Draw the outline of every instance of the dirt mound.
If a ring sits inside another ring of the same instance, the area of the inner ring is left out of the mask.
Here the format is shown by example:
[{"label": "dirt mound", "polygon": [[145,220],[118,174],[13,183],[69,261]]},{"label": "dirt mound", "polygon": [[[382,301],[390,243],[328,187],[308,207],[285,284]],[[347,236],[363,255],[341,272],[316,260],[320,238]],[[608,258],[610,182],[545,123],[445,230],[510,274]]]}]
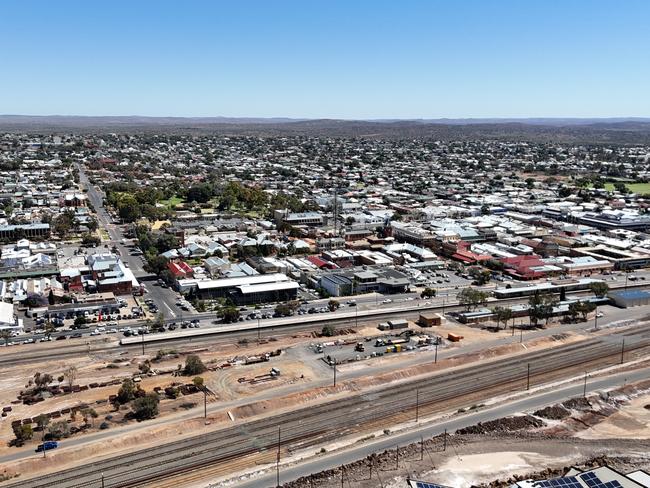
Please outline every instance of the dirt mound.
[{"label": "dirt mound", "polygon": [[577,398],[573,398],[562,403],[565,408],[575,410],[591,410],[592,406],[589,400],[583,397],[579,397]]},{"label": "dirt mound", "polygon": [[505,418],[478,424],[467,428],[459,429],[456,433],[461,435],[470,434],[504,433],[542,427],[546,424],[541,420],[529,415],[523,416],[507,417]]},{"label": "dirt mound", "polygon": [[533,415],[547,419],[554,420],[560,420],[566,418],[570,416],[570,412],[563,407],[558,405],[554,405],[535,411]]}]

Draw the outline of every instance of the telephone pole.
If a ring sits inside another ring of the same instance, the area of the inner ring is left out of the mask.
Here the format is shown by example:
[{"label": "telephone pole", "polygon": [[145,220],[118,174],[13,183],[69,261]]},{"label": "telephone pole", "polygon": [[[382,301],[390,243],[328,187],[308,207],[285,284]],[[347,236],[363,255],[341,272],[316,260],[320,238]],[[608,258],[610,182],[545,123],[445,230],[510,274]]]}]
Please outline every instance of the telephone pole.
[{"label": "telephone pole", "polygon": [[336,360],[334,357],[333,372],[333,386],[336,387]]},{"label": "telephone pole", "polygon": [[587,382],[588,372],[585,372],[584,379],[583,396],[584,397],[586,397],[587,387]]},{"label": "telephone pole", "polygon": [[278,426],[278,441],[277,446],[276,467],[276,488],[280,488],[280,463],[281,441],[281,428],[282,427]]},{"label": "telephone pole", "polygon": [[625,343],[625,338],[623,338],[622,341],[621,358],[620,363],[623,364],[624,362]]}]

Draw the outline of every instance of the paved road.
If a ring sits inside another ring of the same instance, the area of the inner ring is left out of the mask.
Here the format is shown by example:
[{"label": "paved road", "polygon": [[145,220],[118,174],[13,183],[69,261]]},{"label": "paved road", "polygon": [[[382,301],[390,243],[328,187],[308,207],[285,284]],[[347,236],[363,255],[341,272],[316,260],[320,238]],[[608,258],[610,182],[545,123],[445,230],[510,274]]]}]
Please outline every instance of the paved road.
[{"label": "paved road", "polygon": [[[470,413],[455,416],[451,419],[437,422],[399,434],[389,436],[373,442],[369,442],[323,456],[319,456],[287,467],[280,467],[280,483],[285,483],[359,460],[374,453],[419,442],[422,436],[426,439],[443,434],[445,431],[452,433],[459,429],[523,412],[529,412],[582,395],[583,391],[583,384],[574,384],[528,396],[523,399]],[[632,372],[625,372],[589,382],[587,392],[606,391],[625,384],[648,379],[650,375],[650,367]],[[245,481],[237,481],[237,488],[272,488],[276,486],[276,472],[270,472],[261,476],[257,476]]]},{"label": "paved road", "polygon": [[158,305],[160,310],[166,318],[177,318],[184,312],[175,305],[177,294],[172,290],[154,286],[150,273],[144,270],[144,263],[141,256],[131,256],[131,250],[126,245],[133,242],[126,239],[120,227],[114,223],[103,204],[104,194],[89,181],[82,165],[77,165],[79,172],[80,184],[87,189],[87,195],[95,210],[99,223],[99,228],[107,231],[110,239],[109,243],[119,250],[122,261],[128,264],[135,277],[142,281],[147,288],[149,295]]}]

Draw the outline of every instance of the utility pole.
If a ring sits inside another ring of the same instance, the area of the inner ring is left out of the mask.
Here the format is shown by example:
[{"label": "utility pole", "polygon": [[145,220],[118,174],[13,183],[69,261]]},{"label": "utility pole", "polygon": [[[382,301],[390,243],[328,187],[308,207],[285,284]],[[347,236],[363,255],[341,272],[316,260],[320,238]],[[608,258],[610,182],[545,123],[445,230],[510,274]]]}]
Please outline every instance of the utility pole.
[{"label": "utility pole", "polygon": [[105,488],[104,479],[104,473],[101,473],[101,487],[104,488]]},{"label": "utility pole", "polygon": [[594,326],[594,330],[598,331],[598,307],[596,304],[595,313]]},{"label": "utility pole", "polygon": [[443,451],[446,451],[447,443],[447,430],[446,427],[444,431],[443,444]]},{"label": "utility pole", "polygon": [[520,330],[520,343],[523,343],[523,326]]},{"label": "utility pole", "polygon": [[585,372],[584,379],[583,396],[584,397],[586,397],[587,387],[587,382],[588,372]]},{"label": "utility pole", "polygon": [[624,359],[625,343],[625,338],[623,338],[622,341],[621,358],[620,363],[622,364],[624,363]]},{"label": "utility pole", "polygon": [[344,465],[341,465],[341,488],[344,488]]},{"label": "utility pole", "polygon": [[276,488],[280,488],[280,461],[281,439],[281,428],[282,427],[278,426],[278,441],[277,446],[276,467]]},{"label": "utility pole", "polygon": [[203,386],[204,400],[204,419],[207,419],[207,387],[205,386]]},{"label": "utility pole", "polygon": [[530,388],[530,363],[528,363],[527,366],[527,386],[526,390],[529,390]]},{"label": "utility pole", "polygon": [[396,469],[399,469],[399,447],[397,444],[396,449]]},{"label": "utility pole", "polygon": [[434,363],[437,363],[438,353],[438,339],[436,339],[435,350]]},{"label": "utility pole", "polygon": [[334,374],[333,379],[333,386],[336,387],[336,360],[334,357],[333,374]]},{"label": "utility pole", "polygon": [[421,435],[421,441],[420,457],[420,461],[423,461],[424,445],[423,435],[422,437]]},{"label": "utility pole", "polygon": [[419,388],[416,388],[416,412],[415,421],[416,423],[419,422]]}]

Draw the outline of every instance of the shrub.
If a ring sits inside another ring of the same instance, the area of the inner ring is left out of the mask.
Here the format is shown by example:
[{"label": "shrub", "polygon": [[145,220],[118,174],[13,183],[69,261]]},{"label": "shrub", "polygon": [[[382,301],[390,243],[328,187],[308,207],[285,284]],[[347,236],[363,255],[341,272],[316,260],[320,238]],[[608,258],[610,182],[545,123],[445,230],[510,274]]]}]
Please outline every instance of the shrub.
[{"label": "shrub", "polygon": [[197,355],[188,355],[185,363],[184,370],[184,374],[189,375],[197,375],[202,373],[206,371],[207,369],[205,365]]}]

